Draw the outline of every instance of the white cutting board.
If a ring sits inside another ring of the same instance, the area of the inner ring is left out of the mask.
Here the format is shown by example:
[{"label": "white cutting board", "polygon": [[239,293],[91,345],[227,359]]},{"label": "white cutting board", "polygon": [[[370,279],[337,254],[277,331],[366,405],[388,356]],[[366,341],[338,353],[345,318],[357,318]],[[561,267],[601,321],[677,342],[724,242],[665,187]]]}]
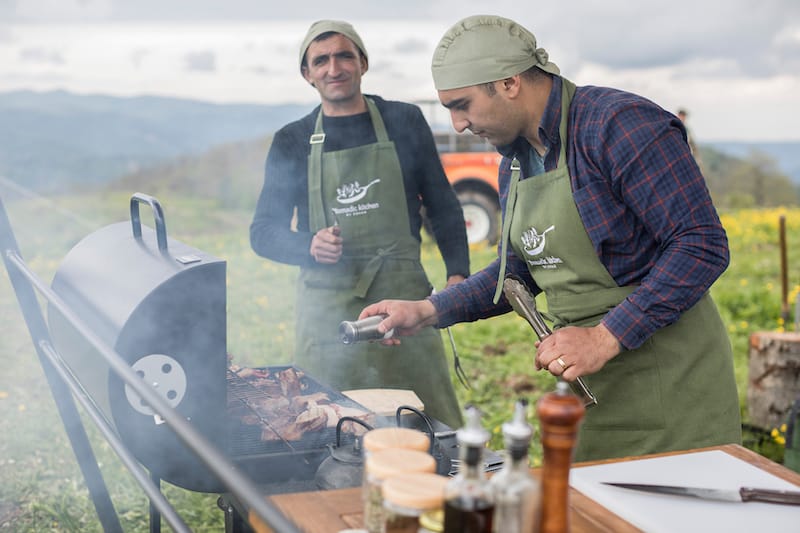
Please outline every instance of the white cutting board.
[{"label": "white cutting board", "polygon": [[582,467],[572,467],[570,474],[570,485],[628,522],[648,533],[716,533],[800,533],[800,506],[794,506],[753,502],[742,503],[730,502],[717,502],[679,496],[646,493],[604,485],[600,482],[621,482],[692,486],[737,490],[741,485],[782,490],[800,490],[800,488],[722,451],[714,450],[672,456]]}]

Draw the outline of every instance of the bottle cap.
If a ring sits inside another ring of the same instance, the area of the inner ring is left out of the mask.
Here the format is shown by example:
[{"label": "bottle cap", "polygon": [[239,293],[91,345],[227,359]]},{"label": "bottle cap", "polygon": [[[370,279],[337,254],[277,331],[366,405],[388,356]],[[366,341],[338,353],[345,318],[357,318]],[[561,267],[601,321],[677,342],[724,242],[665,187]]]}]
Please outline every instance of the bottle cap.
[{"label": "bottle cap", "polygon": [[470,407],[465,410],[465,416],[466,422],[465,426],[456,432],[456,437],[459,444],[468,447],[484,447],[490,437],[489,432],[482,427],[480,419],[481,415],[480,411],[474,407]]},{"label": "bottle cap", "polygon": [[505,443],[507,447],[528,447],[532,436],[532,427],[528,424],[526,410],[527,402],[521,401],[515,403],[515,411],[511,422],[504,423],[502,427]]}]

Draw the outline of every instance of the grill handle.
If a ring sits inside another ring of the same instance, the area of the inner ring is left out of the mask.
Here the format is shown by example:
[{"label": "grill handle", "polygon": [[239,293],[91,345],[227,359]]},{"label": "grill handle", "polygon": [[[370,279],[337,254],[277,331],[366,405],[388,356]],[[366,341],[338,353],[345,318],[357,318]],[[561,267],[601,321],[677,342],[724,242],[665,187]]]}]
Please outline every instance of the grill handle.
[{"label": "grill handle", "polygon": [[139,206],[140,203],[146,203],[150,205],[153,211],[154,216],[157,240],[159,250],[163,252],[167,252],[167,238],[163,210],[157,199],[146,194],[137,192],[132,195],[130,202],[130,208],[132,228],[134,238],[141,239],[142,235],[141,222]]}]

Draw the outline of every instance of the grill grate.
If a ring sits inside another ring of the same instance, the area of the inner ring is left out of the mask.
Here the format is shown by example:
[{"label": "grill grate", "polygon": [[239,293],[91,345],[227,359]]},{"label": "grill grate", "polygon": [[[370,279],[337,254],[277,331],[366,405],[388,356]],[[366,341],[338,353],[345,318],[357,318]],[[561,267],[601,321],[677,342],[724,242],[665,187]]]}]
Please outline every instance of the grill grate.
[{"label": "grill grate", "polygon": [[[325,404],[331,404],[359,411],[365,416],[371,414],[367,409],[342,394],[323,385],[294,366],[280,366],[255,369],[246,369],[252,378],[245,378],[229,369],[227,373],[227,398],[229,429],[228,449],[231,456],[263,455],[277,454],[302,455],[307,452],[323,450],[329,444],[335,444],[336,438],[335,426],[327,425],[317,430],[303,432],[298,439],[282,429],[286,424],[287,413],[299,413],[300,408],[292,409],[286,405],[299,397],[320,393],[326,398]],[[341,438],[343,442],[352,442],[351,433],[343,432]],[[280,381],[282,375],[291,378],[288,384]],[[274,440],[262,440],[263,433]],[[269,407],[278,406],[274,411]],[[295,384],[293,376],[298,377]]]}]

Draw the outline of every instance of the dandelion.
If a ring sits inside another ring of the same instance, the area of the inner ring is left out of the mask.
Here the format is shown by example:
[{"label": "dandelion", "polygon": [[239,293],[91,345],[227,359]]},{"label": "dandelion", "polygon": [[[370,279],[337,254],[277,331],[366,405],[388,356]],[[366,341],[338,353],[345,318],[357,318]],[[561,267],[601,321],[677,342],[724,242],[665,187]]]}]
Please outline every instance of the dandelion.
[{"label": "dandelion", "polygon": [[741,278],[739,282],[740,286],[744,287],[748,285],[748,280],[744,278],[742,280]]},{"label": "dandelion", "polygon": [[770,434],[774,442],[785,447],[786,441],[785,435],[787,430],[787,426],[784,422],[779,428],[773,428]]}]

